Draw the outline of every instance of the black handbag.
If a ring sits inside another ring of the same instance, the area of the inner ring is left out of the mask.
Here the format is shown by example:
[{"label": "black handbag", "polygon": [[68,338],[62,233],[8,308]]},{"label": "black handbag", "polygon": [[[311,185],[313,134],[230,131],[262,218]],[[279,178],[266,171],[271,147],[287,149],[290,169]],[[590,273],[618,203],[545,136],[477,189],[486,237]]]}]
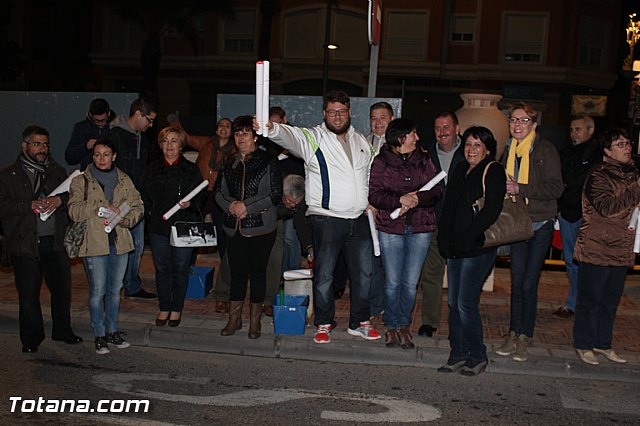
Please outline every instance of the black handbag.
[{"label": "black handbag", "polygon": [[[515,194],[511,194],[505,193],[502,210],[497,220],[484,232],[485,240],[484,247],[495,247],[530,239],[534,234],[532,222],[522,198]],[[491,164],[496,161],[492,161],[485,167],[482,180],[483,186],[483,196],[477,199],[473,206],[479,211],[485,206],[485,179],[487,171]]]}]

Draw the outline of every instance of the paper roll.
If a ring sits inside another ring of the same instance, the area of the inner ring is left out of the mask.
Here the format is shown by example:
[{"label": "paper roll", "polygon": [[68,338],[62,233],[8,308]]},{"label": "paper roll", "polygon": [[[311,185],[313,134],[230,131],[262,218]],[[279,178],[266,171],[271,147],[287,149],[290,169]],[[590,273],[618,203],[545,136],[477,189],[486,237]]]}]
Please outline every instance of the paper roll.
[{"label": "paper roll", "polygon": [[256,64],[256,95],[255,102],[256,120],[260,127],[257,132],[258,136],[262,134],[262,129],[264,120],[263,111],[264,78],[264,65],[263,61],[257,61]]},{"label": "paper roll", "polygon": [[177,212],[181,208],[179,203],[183,203],[189,201],[194,197],[206,187],[208,186],[209,182],[208,180],[203,180],[199,185],[190,192],[163,215],[163,220],[167,220]]},{"label": "paper roll", "polygon": [[369,224],[373,245],[374,250],[374,254],[377,258],[381,254],[378,233],[375,226],[375,221],[372,210],[368,209],[367,213]]},{"label": "paper roll", "polygon": [[[419,192],[426,191],[431,189],[442,180],[446,177],[447,173],[445,171],[441,171],[433,178],[417,191]],[[390,215],[391,219],[396,220],[399,216],[402,208],[396,208]]]},{"label": "paper roll", "polygon": [[119,210],[120,210],[118,214],[114,216],[111,220],[105,222],[105,232],[109,234],[130,211],[130,207],[126,201],[120,205]]},{"label": "paper roll", "polygon": [[[64,193],[69,191],[70,185],[72,180],[77,176],[83,173],[79,170],[74,170],[71,174],[50,193],[47,197],[52,197],[56,195]],[[40,220],[45,221],[56,211],[56,208],[46,213],[42,213],[38,212]]]}]

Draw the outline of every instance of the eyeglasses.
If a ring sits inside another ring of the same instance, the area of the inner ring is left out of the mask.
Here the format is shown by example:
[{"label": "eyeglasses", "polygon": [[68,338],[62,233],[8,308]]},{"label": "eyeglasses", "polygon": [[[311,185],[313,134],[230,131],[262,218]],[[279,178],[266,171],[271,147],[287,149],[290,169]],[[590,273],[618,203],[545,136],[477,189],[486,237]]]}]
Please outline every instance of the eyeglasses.
[{"label": "eyeglasses", "polygon": [[253,134],[253,132],[249,130],[242,130],[234,132],[234,136],[236,137],[247,136],[252,136]]},{"label": "eyeglasses", "polygon": [[155,122],[155,118],[150,118],[150,117],[146,115],[143,117],[147,120],[149,124],[153,124]]},{"label": "eyeglasses", "polygon": [[340,117],[344,117],[348,115],[349,110],[347,109],[342,109],[338,110],[325,110],[327,116],[332,118],[339,114]]},{"label": "eyeglasses", "polygon": [[623,149],[627,147],[631,147],[632,146],[632,142],[628,140],[623,140],[621,141],[612,143],[611,145],[614,146],[618,147],[619,149]]},{"label": "eyeglasses", "polygon": [[40,147],[41,146],[45,148],[50,148],[50,145],[52,145],[48,142],[32,142],[24,141],[24,143],[31,145],[36,148]]},{"label": "eyeglasses", "polygon": [[509,117],[509,122],[513,124],[518,123],[523,124],[527,124],[532,121],[532,119],[528,117],[515,117],[511,116],[513,117]]},{"label": "eyeglasses", "polygon": [[92,122],[98,125],[102,124],[106,124],[108,122],[110,115],[111,114],[107,114],[104,118],[100,119],[97,118],[93,115],[89,114],[89,118],[90,118]]}]

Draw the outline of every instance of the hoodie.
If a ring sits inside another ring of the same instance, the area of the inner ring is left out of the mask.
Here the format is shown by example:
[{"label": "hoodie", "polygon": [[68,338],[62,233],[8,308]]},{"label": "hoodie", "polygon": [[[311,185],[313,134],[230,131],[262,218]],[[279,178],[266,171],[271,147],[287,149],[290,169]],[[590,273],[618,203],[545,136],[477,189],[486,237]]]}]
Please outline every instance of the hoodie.
[{"label": "hoodie", "polygon": [[124,115],[120,115],[111,122],[109,130],[103,139],[112,142],[116,149],[116,157],[114,164],[129,176],[137,190],[141,191],[141,184],[149,156],[149,145],[145,134],[137,131],[130,127]]}]

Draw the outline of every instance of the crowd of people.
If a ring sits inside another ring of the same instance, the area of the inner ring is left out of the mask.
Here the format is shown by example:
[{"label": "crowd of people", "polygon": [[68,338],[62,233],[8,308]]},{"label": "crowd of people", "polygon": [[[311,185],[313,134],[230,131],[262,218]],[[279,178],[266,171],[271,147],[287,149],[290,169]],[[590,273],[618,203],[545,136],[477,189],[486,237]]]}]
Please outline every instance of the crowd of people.
[{"label": "crowd of people", "polygon": [[[485,233],[498,219],[506,195],[523,200],[533,228],[533,237],[509,244],[511,276],[511,315],[507,334],[494,353],[527,362],[535,328],[539,276],[554,232],[554,221],[559,221],[569,287],[567,301],[553,315],[574,319],[574,346],[581,361],[597,366],[599,354],[616,363],[627,362],[612,347],[613,326],[628,267],[634,264],[633,235],[628,226],[640,201],[639,170],[631,154],[632,144],[624,129],[611,128],[596,138],[593,118],[583,115],[571,119],[570,143],[560,152],[538,132],[539,112],[524,102],[513,103],[508,112],[510,135],[502,158],[496,158],[498,143],[490,130],[479,122],[462,133],[455,112],[440,112],[434,119],[435,138],[423,143],[412,120],[396,118],[392,106],[382,101],[370,106],[371,135],[365,137],[351,125],[351,100],[344,91],[331,91],[323,99],[323,123],[309,129],[290,125],[281,107],[271,108],[265,130],[251,115],[219,119],[214,136],[189,135],[175,115],[159,133],[157,143],[149,143],[145,131],[157,122],[156,105],[142,97],[132,103],[128,116],[115,116],[106,99],[93,100],[85,119],[74,126],[65,155],[68,164],[80,164],[82,173],[72,179],[68,192],[49,195],[68,175],[49,153],[49,133],[35,124],[24,129],[18,159],[0,172],[0,215],[19,296],[22,352],[35,352],[45,337],[39,295],[43,277],[51,293],[53,339],[72,344],[83,342],[70,328],[71,273],[69,259],[63,243],[70,222],[84,225],[78,256],[82,258],[89,288],[89,311],[96,353],[107,354],[111,345],[122,349],[130,346],[118,325],[120,296],[159,300],[155,326],[180,326],[190,271],[196,257],[195,248],[173,246],[170,227],[178,222],[195,222],[210,218],[216,229],[220,267],[214,292],[217,311],[229,314],[221,335],[230,336],[242,327],[242,313],[249,289],[249,339],[261,337],[261,315],[272,314],[271,302],[281,286],[283,270],[300,268],[302,256],[307,256],[313,269],[313,299],[314,343],[328,344],[336,327],[334,299],[342,294],[347,277],[350,284],[348,334],[370,341],[384,338],[385,346],[412,349],[415,345],[410,331],[418,286],[422,287],[422,322],[417,334],[430,338],[439,326],[444,273],[447,269],[450,356],[438,372],[475,376],[485,371],[488,360],[479,308],[483,285],[495,262],[498,247],[485,247]],[[142,288],[139,271],[146,231],[155,267],[156,294]],[[113,230],[106,231],[101,211],[120,218]],[[375,256],[369,218],[373,218],[382,256]],[[209,185],[186,202],[183,198],[205,179]],[[188,145],[199,152],[194,165],[182,153]],[[424,185],[445,171],[445,178],[427,190]],[[176,205],[177,212],[167,219],[162,215]],[[384,334],[377,330],[376,318],[384,322]]]}]

